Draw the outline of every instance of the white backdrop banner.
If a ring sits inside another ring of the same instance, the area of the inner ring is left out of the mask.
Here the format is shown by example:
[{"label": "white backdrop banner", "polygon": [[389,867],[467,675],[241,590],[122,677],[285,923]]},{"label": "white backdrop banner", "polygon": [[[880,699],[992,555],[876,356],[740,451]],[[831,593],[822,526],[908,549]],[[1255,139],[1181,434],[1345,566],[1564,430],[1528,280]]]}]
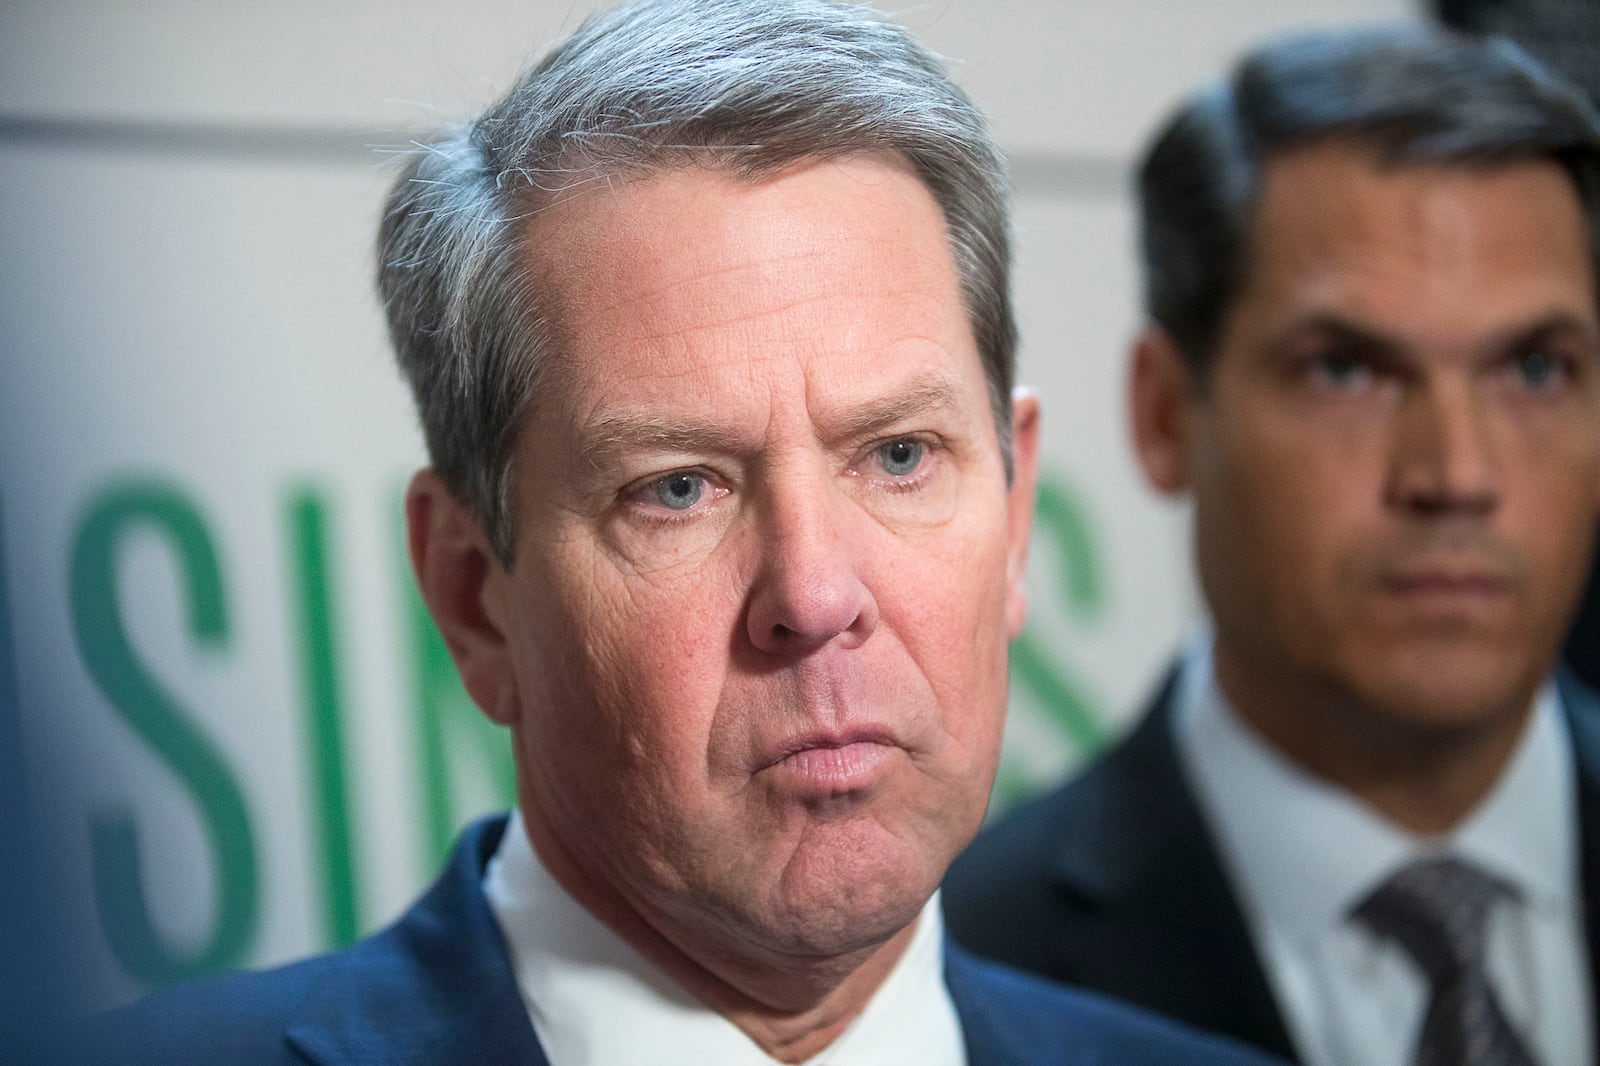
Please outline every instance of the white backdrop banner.
[{"label": "white backdrop banner", "polygon": [[[407,475],[424,460],[409,402],[391,365],[370,280],[377,209],[391,172],[383,151],[420,126],[469,113],[506,85],[529,51],[571,27],[588,4],[356,2],[325,9],[173,0],[136,5],[81,1],[8,8],[0,48],[0,308],[7,350],[0,401],[0,650],[16,690],[33,821],[54,847],[50,892],[71,911],[99,1004],[221,968],[263,965],[348,942],[390,919],[431,875],[461,822],[511,801],[509,743],[467,701],[409,578],[398,503]],[[905,16],[922,38],[958,61],[957,76],[990,111],[1016,165],[1021,376],[1043,395],[1045,432],[1029,627],[1013,648],[1013,708],[996,805],[1008,804],[1058,779],[1120,729],[1195,616],[1182,511],[1145,493],[1123,439],[1123,350],[1138,322],[1126,171],[1143,136],[1183,90],[1218,72],[1239,47],[1268,31],[1326,15],[1311,0],[948,2],[919,5]],[[1340,19],[1405,15],[1398,0],[1341,3]]]}]

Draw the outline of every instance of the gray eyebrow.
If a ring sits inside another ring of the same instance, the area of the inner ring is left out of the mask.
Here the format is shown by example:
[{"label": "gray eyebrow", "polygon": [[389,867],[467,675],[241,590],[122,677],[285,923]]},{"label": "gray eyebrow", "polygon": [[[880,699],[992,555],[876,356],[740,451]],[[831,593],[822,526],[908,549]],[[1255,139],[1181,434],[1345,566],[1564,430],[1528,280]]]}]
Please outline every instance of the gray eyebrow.
[{"label": "gray eyebrow", "polygon": [[667,450],[724,452],[738,450],[743,439],[729,427],[695,422],[681,422],[670,419],[643,417],[613,416],[599,420],[585,431],[580,453],[588,462],[598,462],[600,452],[623,446]]},{"label": "gray eyebrow", "polygon": [[823,427],[825,435],[830,441],[858,441],[915,415],[958,409],[960,405],[957,392],[949,380],[942,375],[930,376],[915,381],[910,387],[894,395],[865,402],[843,412]]}]

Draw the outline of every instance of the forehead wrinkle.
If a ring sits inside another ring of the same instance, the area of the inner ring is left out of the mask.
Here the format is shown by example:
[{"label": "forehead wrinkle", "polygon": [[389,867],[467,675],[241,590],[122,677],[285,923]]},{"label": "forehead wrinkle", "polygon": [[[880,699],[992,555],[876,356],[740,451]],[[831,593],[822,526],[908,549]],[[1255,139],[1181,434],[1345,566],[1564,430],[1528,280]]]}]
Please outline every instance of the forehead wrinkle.
[{"label": "forehead wrinkle", "polygon": [[[804,295],[783,302],[755,308],[729,309],[725,314],[698,316],[691,321],[670,325],[663,325],[662,329],[632,334],[631,339],[649,343],[682,339],[700,333],[740,326],[749,326],[775,315],[783,315],[817,301],[819,297],[815,295]],[[721,310],[724,301],[708,300],[703,302],[708,310],[715,308]],[[757,337],[752,329],[750,338],[753,342]]]},{"label": "forehead wrinkle", "polygon": [[[812,282],[797,292],[792,271],[785,269],[798,263],[831,258],[832,250],[814,247],[780,256],[767,256],[734,264],[699,268],[664,278],[670,271],[639,269],[651,284],[612,293],[612,299],[592,303],[585,312],[599,319],[624,306],[666,307],[673,310],[678,322],[660,321],[661,329],[634,334],[637,339],[653,342],[766,318],[780,319],[827,296],[826,274],[818,270],[807,274]],[[729,294],[766,293],[771,287],[761,283],[764,275],[776,273],[784,279],[789,298],[776,302],[729,299]],[[663,257],[660,261],[676,269],[681,266],[681,258]],[[861,243],[862,238],[842,238],[834,244]],[[684,314],[684,308],[694,309],[692,314]]]}]

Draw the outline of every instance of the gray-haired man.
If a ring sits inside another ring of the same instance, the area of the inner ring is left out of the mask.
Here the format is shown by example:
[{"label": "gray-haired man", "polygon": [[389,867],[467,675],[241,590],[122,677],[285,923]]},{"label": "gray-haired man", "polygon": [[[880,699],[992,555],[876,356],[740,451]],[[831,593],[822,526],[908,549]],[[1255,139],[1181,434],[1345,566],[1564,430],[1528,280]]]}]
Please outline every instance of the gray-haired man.
[{"label": "gray-haired man", "polygon": [[442,881],[392,929],[351,950],[277,971],[180,991],[118,1020],[121,1061],[252,1063],[859,1064],[1246,1063],[1250,1054],[1099,1000],[1088,1000],[946,950],[934,894],[949,862],[978,828],[993,775],[1006,696],[1006,641],[1019,629],[1037,435],[1037,403],[1013,395],[1003,166],[979,115],[928,54],[870,12],[820,0],[646,2],[585,25],[484,115],[419,152],[394,189],[382,229],[380,280],[396,346],[419,405],[434,466],[412,481],[406,512],[418,582],[472,697],[513,735],[519,811],[471,830]]}]

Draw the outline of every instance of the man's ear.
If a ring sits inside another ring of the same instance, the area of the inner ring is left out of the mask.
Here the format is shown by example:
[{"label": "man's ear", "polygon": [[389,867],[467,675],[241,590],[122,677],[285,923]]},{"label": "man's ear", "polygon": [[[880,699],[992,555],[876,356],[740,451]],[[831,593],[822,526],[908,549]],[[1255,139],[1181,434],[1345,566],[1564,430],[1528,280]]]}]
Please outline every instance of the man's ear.
[{"label": "man's ear", "polygon": [[1008,489],[1007,508],[1008,543],[1006,621],[1008,639],[1014,639],[1020,634],[1026,617],[1027,603],[1025,569],[1035,504],[1039,437],[1040,406],[1036,395],[1024,386],[1013,391],[1012,422],[1012,478]]},{"label": "man's ear", "polygon": [[500,605],[508,576],[493,551],[477,514],[455,497],[438,474],[427,468],[413,476],[404,499],[411,561],[424,601],[454,661],[467,692],[489,718],[500,724],[512,725],[519,705],[510,642]]},{"label": "man's ear", "polygon": [[1198,398],[1192,374],[1171,336],[1158,325],[1150,324],[1140,332],[1132,348],[1129,381],[1130,426],[1136,453],[1148,483],[1162,493],[1175,494],[1186,490],[1190,484],[1189,453],[1192,412]]}]

